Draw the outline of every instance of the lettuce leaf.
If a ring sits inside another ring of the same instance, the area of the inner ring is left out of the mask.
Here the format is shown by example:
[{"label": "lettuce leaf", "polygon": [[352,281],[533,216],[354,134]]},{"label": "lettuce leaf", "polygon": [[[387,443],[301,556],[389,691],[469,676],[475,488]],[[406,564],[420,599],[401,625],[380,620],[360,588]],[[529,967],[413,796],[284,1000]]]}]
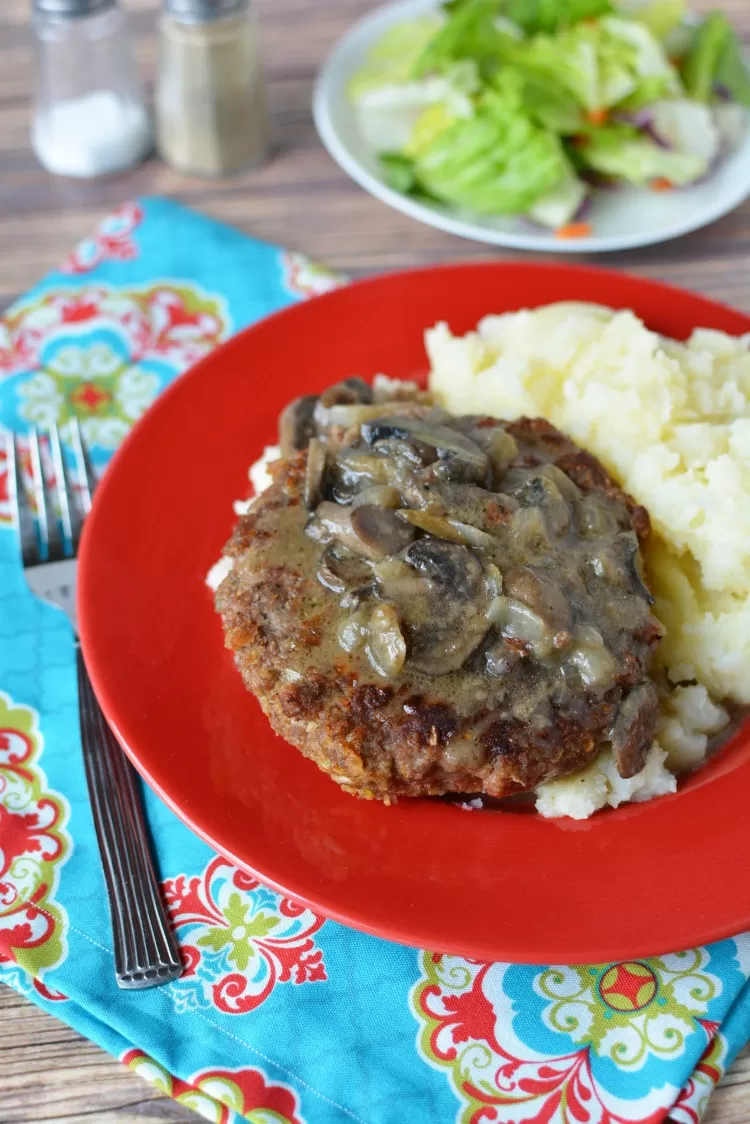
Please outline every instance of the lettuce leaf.
[{"label": "lettuce leaf", "polygon": [[573,220],[580,209],[588,193],[588,186],[577,177],[572,166],[568,165],[565,175],[559,184],[531,205],[527,213],[529,218],[536,222],[554,229],[565,226]]},{"label": "lettuce leaf", "polygon": [[389,29],[371,49],[364,65],[351,79],[348,88],[349,97],[354,100],[369,90],[391,84],[409,82],[415,75],[416,65],[425,48],[442,25],[442,20],[436,13],[415,20],[395,25]]},{"label": "lettuce leaf", "polygon": [[627,68],[633,83],[633,91],[624,97],[616,97],[616,89],[605,90],[605,97],[609,99],[608,104],[615,105],[629,97],[631,105],[639,107],[661,98],[681,94],[682,88],[678,74],[670,62],[662,45],[650,29],[644,23],[612,16],[601,21],[603,70],[608,63],[620,67]]},{"label": "lettuce leaf", "polygon": [[503,9],[505,15],[524,30],[529,36],[540,32],[552,34],[587,19],[594,19],[613,10],[613,5],[607,0],[508,0]]},{"label": "lettuce leaf", "polygon": [[421,117],[426,111],[438,107],[446,123],[451,123],[457,118],[471,116],[474,106],[473,97],[480,88],[476,65],[469,59],[451,66],[444,74],[407,82],[386,84],[364,89],[353,101],[360,133],[375,152],[393,152],[404,149],[409,143]]},{"label": "lettuce leaf", "polygon": [[472,118],[456,121],[432,140],[413,162],[417,181],[423,190],[448,204],[480,214],[521,214],[564,179],[567,172],[567,164],[559,139],[537,126],[523,110],[512,91],[489,90],[483,97]]},{"label": "lettuce leaf", "polygon": [[741,44],[735,31],[730,27],[725,37],[724,43],[713,78],[713,84],[715,89],[719,87],[729,93],[734,101],[746,106],[750,106],[750,79]]},{"label": "lettuce leaf", "polygon": [[405,155],[411,158],[417,157],[423,153],[436,138],[453,124],[459,115],[453,114],[445,103],[439,103],[426,108],[416,121],[409,138],[402,150]]},{"label": "lettuce leaf", "polygon": [[644,24],[655,37],[662,42],[668,38],[684,21],[688,10],[687,0],[643,0],[635,5],[627,5],[623,14],[632,19]]},{"label": "lettuce leaf", "polygon": [[441,71],[458,60],[471,59],[476,63],[483,77],[488,77],[496,71],[504,54],[504,43],[514,40],[512,36],[498,29],[495,22],[499,12],[500,0],[465,0],[460,6],[453,5],[448,12],[448,19],[427,44],[416,61],[414,71],[418,76]]},{"label": "lettuce leaf", "polygon": [[575,135],[583,127],[584,119],[582,108],[576,100],[562,84],[548,74],[537,73],[529,70],[517,69],[516,72],[522,85],[522,101],[525,109],[536,123],[553,133],[561,135]]},{"label": "lettuce leaf", "polygon": [[699,101],[710,102],[717,87],[722,87],[734,100],[750,106],[750,79],[739,39],[723,13],[713,11],[702,21],[695,34],[691,45],[681,64],[683,81],[689,94]]},{"label": "lettuce leaf", "polygon": [[643,185],[657,179],[666,179],[676,186],[683,186],[700,178],[708,169],[708,160],[694,153],[663,148],[633,128],[617,125],[604,127],[591,132],[584,147],[579,150],[578,156],[584,165],[599,173],[620,178],[632,184]]},{"label": "lettuce leaf", "polygon": [[395,190],[404,194],[409,194],[416,186],[416,178],[413,160],[399,153],[380,153],[379,160],[385,172],[386,183]]},{"label": "lettuce leaf", "polygon": [[590,114],[599,114],[632,98],[647,96],[649,101],[681,91],[679,79],[660,44],[643,24],[613,16],[605,16],[596,23],[576,26],[553,36],[537,35],[523,43],[505,46],[506,57],[514,64],[561,86]]},{"label": "lettuce leaf", "polygon": [[701,24],[695,34],[692,44],[681,64],[682,77],[689,96],[701,101],[708,101],[712,92],[713,80],[723,48],[728,24],[722,13],[712,12]]},{"label": "lettuce leaf", "polygon": [[510,47],[510,61],[543,81],[560,84],[585,110],[591,111],[600,107],[599,69],[596,28],[587,26],[566,31],[555,37],[540,34],[525,42]]},{"label": "lettuce leaf", "polygon": [[654,135],[671,149],[680,152],[688,152],[702,158],[709,168],[719,154],[721,145],[721,136],[711,109],[703,103],[693,99],[675,98],[654,103],[649,107],[651,129]]}]

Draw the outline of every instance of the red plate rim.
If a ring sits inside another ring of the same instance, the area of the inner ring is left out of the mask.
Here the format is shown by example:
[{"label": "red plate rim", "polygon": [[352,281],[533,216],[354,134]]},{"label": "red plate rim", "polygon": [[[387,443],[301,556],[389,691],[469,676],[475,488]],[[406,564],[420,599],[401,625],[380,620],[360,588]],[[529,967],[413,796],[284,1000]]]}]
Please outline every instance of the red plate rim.
[{"label": "red plate rim", "polygon": [[[278,891],[335,920],[390,940],[484,960],[584,963],[637,958],[720,939],[750,927],[750,903],[745,872],[750,861],[750,838],[744,827],[750,792],[750,724],[674,795],[574,822],[513,813],[468,813],[432,800],[404,801],[389,809],[347,796],[272,732],[221,648],[220,629],[201,580],[232,524],[231,501],[242,494],[247,466],[271,438],[276,410],[292,395],[354,373],[406,376],[418,368],[422,328],[442,317],[464,332],[483,315],[558,300],[592,300],[634,310],[663,334],[684,337],[693,326],[713,327],[736,334],[750,330],[750,319],[727,307],[657,282],[591,267],[556,264],[488,262],[425,268],[369,278],[277,313],[235,335],[169,387],[125,439],[101,482],[83,537],[78,580],[81,639],[96,693],[119,740],[143,777],[188,826],[220,852]],[[193,475],[187,499],[184,466],[197,456],[204,474]],[[244,371],[254,363],[263,370],[263,381],[249,389]],[[255,417],[247,419],[232,395],[250,395]],[[235,742],[241,732],[253,734],[252,756]],[[185,540],[192,526],[199,527],[198,541]],[[245,769],[258,769],[255,788]]]}]

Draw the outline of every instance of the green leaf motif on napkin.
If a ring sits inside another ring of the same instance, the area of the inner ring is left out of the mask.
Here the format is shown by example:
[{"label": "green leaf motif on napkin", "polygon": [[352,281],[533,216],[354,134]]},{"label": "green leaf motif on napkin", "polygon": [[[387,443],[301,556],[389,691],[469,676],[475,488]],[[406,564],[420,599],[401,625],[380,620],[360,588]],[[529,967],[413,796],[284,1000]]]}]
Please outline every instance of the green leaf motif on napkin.
[{"label": "green leaf motif on napkin", "polygon": [[232,946],[228,957],[241,972],[247,968],[250,959],[257,954],[252,939],[266,937],[278,924],[278,918],[262,912],[247,920],[252,908],[249,904],[245,904],[238,893],[234,893],[230,896],[225,915],[229,927],[225,929],[211,929],[197,940],[198,946],[209,947],[217,952],[228,946]]},{"label": "green leaf motif on napkin", "polygon": [[23,431],[29,424],[61,426],[64,438],[71,418],[78,417],[86,443],[96,459],[115,449],[167,383],[210,351],[229,334],[232,326],[225,300],[193,283],[161,281],[144,287],[120,288],[103,283],[48,291],[17,303],[0,321],[0,416],[7,427]]},{"label": "green leaf motif on napkin", "polygon": [[217,856],[201,874],[180,875],[164,882],[165,897],[186,966],[183,976],[166,989],[180,1013],[202,1007],[213,1008],[228,1014],[242,1014],[261,1006],[279,984],[292,983],[298,985],[326,981],[327,975],[322,952],[314,938],[324,921],[306,908],[280,896],[260,884],[255,878]]}]

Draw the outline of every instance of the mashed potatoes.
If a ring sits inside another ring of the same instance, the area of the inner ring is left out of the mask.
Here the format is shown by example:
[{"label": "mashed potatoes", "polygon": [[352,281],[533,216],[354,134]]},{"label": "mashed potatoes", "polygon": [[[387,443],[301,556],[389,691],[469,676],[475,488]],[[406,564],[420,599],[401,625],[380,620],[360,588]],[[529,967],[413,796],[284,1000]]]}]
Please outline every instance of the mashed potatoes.
[{"label": "mashed potatoes", "polygon": [[710,696],[750,703],[750,342],[710,330],[696,330],[685,345],[650,332],[634,314],[593,305],[559,304],[536,310],[487,317],[466,337],[454,337],[444,323],[427,332],[426,343],[431,364],[430,387],[452,413],[485,413],[512,419],[523,415],[544,416],[596,456],[650,513],[656,533],[645,555],[649,579],[656,598],[655,611],[668,630],[657,656],[672,683],[679,684],[665,698],[657,737],[646,767],[635,779],[621,780],[607,752],[581,774],[541,786],[537,806],[542,815],[584,817],[606,804],[646,799],[675,789],[673,771],[696,765],[705,755],[708,738],[726,725],[729,715]]},{"label": "mashed potatoes", "polygon": [[603,752],[589,767],[578,774],[542,785],[537,791],[537,810],[546,817],[566,816],[577,819],[587,818],[595,811],[607,805],[615,807],[627,801],[641,802],[676,790],[676,773],[699,764],[704,758],[710,737],[721,731],[727,724],[729,717],[726,710],[712,701],[705,687],[701,685],[677,686],[662,701],[655,741],[643,770],[631,778],[620,778],[610,751]]}]

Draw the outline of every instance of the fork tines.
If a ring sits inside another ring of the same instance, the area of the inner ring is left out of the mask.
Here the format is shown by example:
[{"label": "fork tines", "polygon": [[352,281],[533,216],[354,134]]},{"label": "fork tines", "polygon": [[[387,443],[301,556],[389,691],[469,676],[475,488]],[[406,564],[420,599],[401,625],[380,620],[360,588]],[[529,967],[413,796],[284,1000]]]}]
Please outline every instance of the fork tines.
[{"label": "fork tines", "polygon": [[51,473],[43,455],[42,441],[36,425],[29,429],[28,440],[34,510],[30,503],[23,477],[17,438],[12,432],[7,435],[7,455],[9,470],[11,510],[19,535],[23,564],[27,567],[74,556],[77,552],[84,519],[90,509],[93,486],[93,475],[82,439],[79,424],[76,418],[70,425],[71,438],[79,495],[77,500],[62,448],[58,425],[51,428],[47,435]]}]

